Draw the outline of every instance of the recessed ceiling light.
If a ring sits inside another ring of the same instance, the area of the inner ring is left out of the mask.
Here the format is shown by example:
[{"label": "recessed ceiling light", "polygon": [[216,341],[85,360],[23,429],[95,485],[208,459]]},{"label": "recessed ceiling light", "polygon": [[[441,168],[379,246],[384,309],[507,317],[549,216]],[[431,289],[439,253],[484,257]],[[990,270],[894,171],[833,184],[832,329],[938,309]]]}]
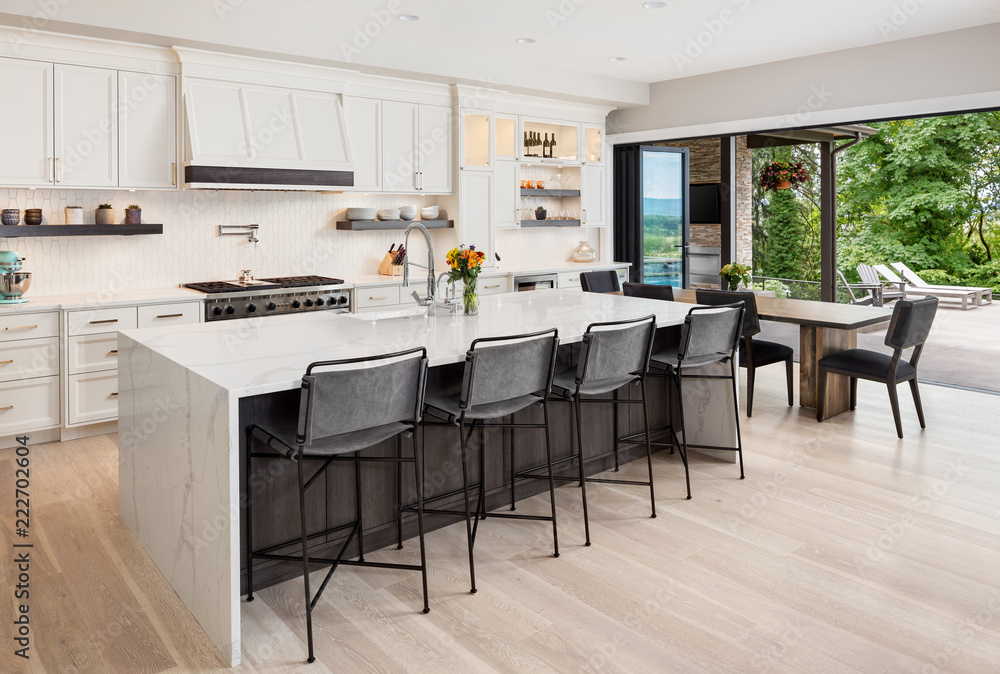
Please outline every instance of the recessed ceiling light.
[{"label": "recessed ceiling light", "polygon": [[522,37],[517,39],[516,42],[520,44],[534,44],[537,40],[533,38]]},{"label": "recessed ceiling light", "polygon": [[626,57],[619,56],[609,57],[609,61],[614,62],[621,62],[627,60]]},{"label": "recessed ceiling light", "polygon": [[421,17],[417,15],[411,14],[404,14],[397,17],[402,21],[410,22],[419,21]]},{"label": "recessed ceiling light", "polygon": [[644,2],[642,6],[646,9],[658,9],[666,7],[666,2],[658,1],[650,1],[648,2]]}]

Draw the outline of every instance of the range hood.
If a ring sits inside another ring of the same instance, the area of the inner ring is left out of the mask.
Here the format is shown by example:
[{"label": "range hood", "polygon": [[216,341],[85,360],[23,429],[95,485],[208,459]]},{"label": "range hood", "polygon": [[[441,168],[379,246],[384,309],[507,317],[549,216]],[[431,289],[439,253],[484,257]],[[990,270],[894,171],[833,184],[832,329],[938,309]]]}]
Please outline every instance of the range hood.
[{"label": "range hood", "polygon": [[337,191],[354,185],[354,177],[342,101],[346,72],[312,66],[193,50],[175,48],[181,60],[184,121],[184,140],[183,187],[190,189],[228,189]]}]

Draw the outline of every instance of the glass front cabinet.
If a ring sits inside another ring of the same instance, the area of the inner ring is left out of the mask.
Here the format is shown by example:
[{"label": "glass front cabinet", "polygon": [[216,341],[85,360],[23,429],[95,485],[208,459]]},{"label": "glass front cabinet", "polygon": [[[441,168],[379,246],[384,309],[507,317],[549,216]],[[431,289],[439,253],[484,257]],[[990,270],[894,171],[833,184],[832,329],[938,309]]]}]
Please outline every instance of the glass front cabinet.
[{"label": "glass front cabinet", "polygon": [[586,164],[602,164],[603,130],[601,127],[591,126],[585,124],[581,126],[581,138],[583,150],[583,156],[582,161]]},{"label": "glass front cabinet", "polygon": [[522,160],[526,161],[564,164],[580,162],[579,142],[580,125],[575,123],[554,122],[522,118],[520,139]]},{"label": "glass front cabinet", "polygon": [[462,109],[461,148],[461,166],[462,170],[471,169],[487,170],[492,168],[491,147],[493,143],[493,112],[471,109]]}]

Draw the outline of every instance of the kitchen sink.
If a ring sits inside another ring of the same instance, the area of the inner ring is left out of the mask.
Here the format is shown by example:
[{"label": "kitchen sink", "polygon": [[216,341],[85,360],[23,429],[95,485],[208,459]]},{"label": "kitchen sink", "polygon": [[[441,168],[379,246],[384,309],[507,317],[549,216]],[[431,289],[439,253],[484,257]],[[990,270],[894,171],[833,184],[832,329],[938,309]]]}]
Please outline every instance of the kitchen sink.
[{"label": "kitchen sink", "polygon": [[357,320],[372,321],[400,318],[422,317],[427,315],[427,307],[414,306],[409,308],[390,310],[379,312],[371,312],[348,314],[346,315]]}]

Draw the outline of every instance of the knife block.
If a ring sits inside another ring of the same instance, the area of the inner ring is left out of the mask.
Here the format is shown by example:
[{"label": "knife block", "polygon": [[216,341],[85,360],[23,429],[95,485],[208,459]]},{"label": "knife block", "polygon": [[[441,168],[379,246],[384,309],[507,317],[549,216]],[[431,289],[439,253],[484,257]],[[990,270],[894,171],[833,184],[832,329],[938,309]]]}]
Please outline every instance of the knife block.
[{"label": "knife block", "polygon": [[403,265],[394,265],[393,261],[395,257],[395,253],[386,253],[378,268],[378,275],[389,276],[403,276]]}]

